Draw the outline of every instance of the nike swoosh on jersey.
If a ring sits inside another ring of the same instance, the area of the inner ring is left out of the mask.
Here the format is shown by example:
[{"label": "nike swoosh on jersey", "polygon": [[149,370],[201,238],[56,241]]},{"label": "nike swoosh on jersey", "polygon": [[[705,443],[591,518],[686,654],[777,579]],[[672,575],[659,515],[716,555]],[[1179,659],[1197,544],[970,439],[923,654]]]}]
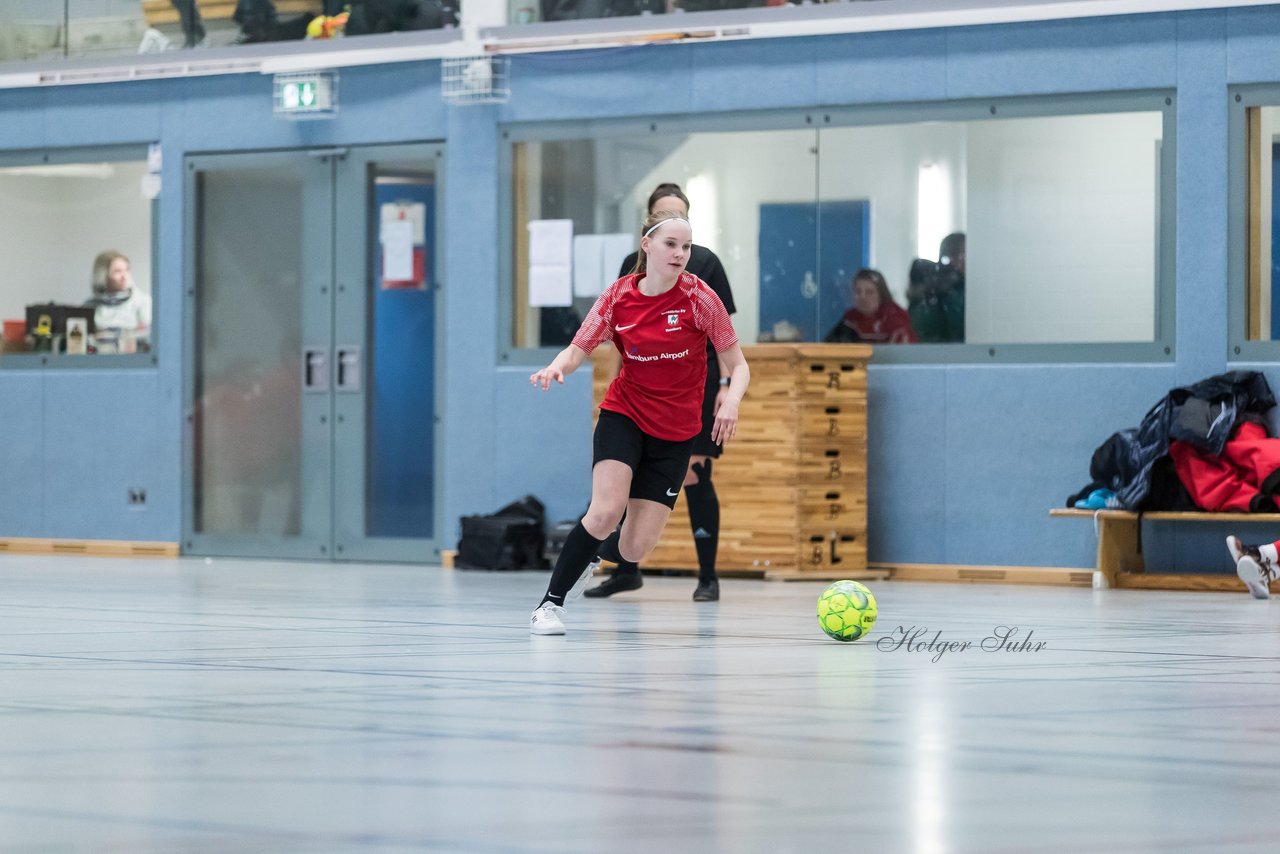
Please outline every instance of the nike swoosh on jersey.
[{"label": "nike swoosh on jersey", "polygon": [[615,331],[621,332],[631,328],[639,324],[637,322],[625,326],[615,325]]}]

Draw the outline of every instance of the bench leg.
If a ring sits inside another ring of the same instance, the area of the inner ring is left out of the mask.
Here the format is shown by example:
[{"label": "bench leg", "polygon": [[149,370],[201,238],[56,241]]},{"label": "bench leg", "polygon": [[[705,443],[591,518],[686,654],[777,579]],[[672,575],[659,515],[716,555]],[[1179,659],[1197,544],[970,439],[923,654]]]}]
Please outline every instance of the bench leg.
[{"label": "bench leg", "polygon": [[1141,551],[1140,532],[1141,518],[1114,518],[1103,514],[1098,517],[1098,537],[1097,567],[1109,587],[1115,587],[1119,573],[1141,573],[1146,570]]}]

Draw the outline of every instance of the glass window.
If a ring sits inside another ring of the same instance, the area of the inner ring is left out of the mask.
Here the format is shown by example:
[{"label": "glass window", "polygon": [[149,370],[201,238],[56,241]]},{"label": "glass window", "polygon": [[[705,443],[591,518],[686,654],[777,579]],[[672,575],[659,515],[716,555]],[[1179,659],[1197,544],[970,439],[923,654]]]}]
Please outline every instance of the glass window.
[{"label": "glass window", "polygon": [[252,0],[245,2],[190,0],[142,0],[138,2],[115,0],[8,0],[0,5],[0,61],[27,62],[68,58],[127,59],[193,48],[219,48],[267,42],[303,43],[321,51],[336,38],[406,31],[436,30],[459,25],[461,0],[418,0],[414,2],[344,2],[337,0]]},{"label": "glass window", "polygon": [[[568,343],[601,289],[623,273],[623,260],[637,249],[648,196],[660,182],[678,183],[688,199],[695,243],[718,255],[738,306],[734,322],[745,342],[761,325],[756,283],[762,276],[770,283],[803,266],[798,259],[810,257],[804,249],[771,255],[768,268],[761,273],[760,244],[761,206],[750,200],[762,194],[776,210],[795,211],[796,229],[810,237],[814,231],[816,139],[813,129],[736,132],[729,140],[717,133],[687,134],[645,133],[637,136],[523,142],[514,145],[513,342],[516,348],[561,347]],[[571,268],[563,271],[572,278],[556,293],[539,289],[547,283],[538,258],[537,233],[528,228],[529,222],[571,220],[573,238]],[[752,173],[757,160],[789,164],[789,175],[771,188],[724,185],[721,181]],[[769,315],[769,325],[789,314],[780,309]],[[780,282],[767,292],[781,296],[784,292]]]},{"label": "glass window", "polygon": [[1247,192],[1245,196],[1247,208],[1245,339],[1249,341],[1280,341],[1280,302],[1275,289],[1280,286],[1280,273],[1276,266],[1280,261],[1280,219],[1275,208],[1280,199],[1275,183],[1280,176],[1277,164],[1280,153],[1280,106],[1250,106],[1245,111],[1247,158]]},{"label": "glass window", "polygon": [[[530,130],[524,139],[511,129],[510,266],[511,350],[559,347],[567,343],[601,287],[618,277],[622,255],[636,250],[648,195],[662,181],[680,184],[689,200],[695,242],[718,254],[732,286],[736,329],[744,344],[778,341],[852,341],[962,345],[970,347],[876,349],[890,361],[1010,358],[1165,358],[1171,333],[1170,238],[1164,233],[1173,163],[1163,153],[1172,118],[1165,96],[1137,96],[1127,99],[1084,99],[1048,105],[956,105],[754,119],[792,127],[752,129],[744,116],[723,129],[677,130],[671,123]],[[569,223],[560,258],[547,258],[544,221]],[[1112,349],[1082,355],[1081,343]]]},{"label": "glass window", "polygon": [[657,15],[672,13],[718,11],[799,5],[801,0],[723,0],[508,0],[508,19],[511,24],[526,24],[541,21],[563,21]]},{"label": "glass window", "polygon": [[1228,219],[1229,257],[1229,359],[1275,361],[1280,355],[1280,293],[1276,292],[1280,284],[1280,217],[1276,207],[1280,197],[1275,181],[1280,178],[1277,160],[1280,156],[1280,86],[1273,84],[1234,86],[1229,92],[1228,161],[1230,200]]},{"label": "glass window", "polygon": [[119,150],[7,154],[0,161],[0,254],[6,259],[4,284],[0,291],[0,317],[3,321],[4,364],[15,367],[41,363],[83,366],[88,358],[100,361],[103,356],[147,353],[152,347],[153,289],[152,233],[154,204],[143,187],[149,171],[144,147]]}]

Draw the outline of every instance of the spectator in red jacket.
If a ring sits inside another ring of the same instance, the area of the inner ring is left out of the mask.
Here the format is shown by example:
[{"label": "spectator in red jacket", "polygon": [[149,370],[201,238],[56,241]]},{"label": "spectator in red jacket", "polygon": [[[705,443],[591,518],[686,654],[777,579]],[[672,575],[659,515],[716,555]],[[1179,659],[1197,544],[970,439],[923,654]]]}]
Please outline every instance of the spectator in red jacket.
[{"label": "spectator in red jacket", "polygon": [[902,343],[917,343],[918,337],[912,326],[909,314],[894,301],[883,276],[878,270],[863,268],[856,273],[853,280],[854,304],[825,338],[827,342]]}]

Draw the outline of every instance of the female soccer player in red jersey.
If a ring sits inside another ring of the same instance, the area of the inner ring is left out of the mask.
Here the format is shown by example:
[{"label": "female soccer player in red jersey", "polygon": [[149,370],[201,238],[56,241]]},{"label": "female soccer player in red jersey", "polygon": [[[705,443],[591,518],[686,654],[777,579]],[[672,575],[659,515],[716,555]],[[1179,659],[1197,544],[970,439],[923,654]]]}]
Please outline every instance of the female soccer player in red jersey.
[{"label": "female soccer player in red jersey", "polygon": [[564,602],[581,594],[601,543],[624,517],[618,551],[639,563],[657,543],[684,480],[695,437],[701,430],[701,411],[707,364],[705,349],[708,338],[729,374],[729,389],[716,412],[711,437],[720,444],[734,437],[739,405],[749,383],[750,372],[723,304],[707,284],[686,272],[693,235],[688,221],[672,211],[658,211],[646,218],[639,271],[616,281],[603,292],[571,343],[546,367],[531,375],[531,384],[546,391],[553,381],[561,384],[599,344],[612,340],[621,354],[622,368],[604,396],[594,438],[591,502],[587,512],[567,537],[542,601],[531,617],[532,634],[564,634]]},{"label": "female soccer player in red jersey", "polygon": [[[729,372],[722,368],[713,346],[708,340],[706,381],[702,410],[702,429],[694,439],[692,454],[683,484],[685,503],[698,562],[698,580],[692,598],[700,602],[719,601],[719,587],[716,567],[720,526],[720,503],[712,478],[713,461],[720,458],[722,447],[710,438],[718,402],[728,393]],[[587,598],[604,598],[616,593],[642,588],[643,580],[639,565],[621,556],[618,546],[620,531],[615,531],[606,539],[598,556],[615,564],[614,572],[599,585],[584,592]],[[712,250],[693,243],[685,270],[706,283],[721,300],[730,316],[735,313],[736,307],[729,280],[722,263]],[[646,213],[666,210],[688,220],[689,199],[676,183],[661,183],[649,196]],[[618,277],[637,271],[641,252],[630,253],[623,263]]]}]

